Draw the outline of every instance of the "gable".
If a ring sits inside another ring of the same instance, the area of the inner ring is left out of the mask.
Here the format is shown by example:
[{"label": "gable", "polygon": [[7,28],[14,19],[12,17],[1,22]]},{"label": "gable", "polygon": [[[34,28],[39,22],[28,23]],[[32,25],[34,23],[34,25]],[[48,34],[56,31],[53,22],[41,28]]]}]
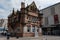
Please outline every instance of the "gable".
[{"label": "gable", "polygon": [[25,8],[28,8],[29,11],[36,11],[37,9],[37,7],[34,1],[30,4],[30,5]]},{"label": "gable", "polygon": [[37,8],[35,3],[34,0],[30,6],[35,7],[33,8]]}]

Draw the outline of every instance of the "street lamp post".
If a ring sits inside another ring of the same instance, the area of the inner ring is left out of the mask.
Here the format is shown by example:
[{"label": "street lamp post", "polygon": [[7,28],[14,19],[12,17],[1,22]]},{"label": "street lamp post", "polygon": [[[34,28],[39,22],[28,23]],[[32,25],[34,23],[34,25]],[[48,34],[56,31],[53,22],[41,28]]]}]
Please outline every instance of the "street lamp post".
[{"label": "street lamp post", "polygon": [[17,34],[17,33],[19,29],[18,27],[17,30],[16,29],[15,33],[17,40],[19,37]]}]

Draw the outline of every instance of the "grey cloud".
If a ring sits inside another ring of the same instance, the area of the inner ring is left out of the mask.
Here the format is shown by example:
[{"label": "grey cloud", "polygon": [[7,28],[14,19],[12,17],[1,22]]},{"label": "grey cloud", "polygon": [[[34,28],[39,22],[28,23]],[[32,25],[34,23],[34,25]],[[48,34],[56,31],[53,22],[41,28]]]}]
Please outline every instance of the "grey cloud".
[{"label": "grey cloud", "polygon": [[[2,4],[5,9],[0,9],[0,15],[3,16],[5,17],[3,18],[7,18],[8,16],[11,12],[14,7],[16,11],[17,9],[20,10],[21,2],[23,0],[0,0],[0,4]],[[35,1],[36,4],[39,9],[42,9],[49,6],[54,4],[58,2],[60,2],[60,0],[56,1],[58,0],[26,0],[25,2],[26,4],[25,3],[26,7],[28,3],[28,5],[32,3],[32,1]]]}]

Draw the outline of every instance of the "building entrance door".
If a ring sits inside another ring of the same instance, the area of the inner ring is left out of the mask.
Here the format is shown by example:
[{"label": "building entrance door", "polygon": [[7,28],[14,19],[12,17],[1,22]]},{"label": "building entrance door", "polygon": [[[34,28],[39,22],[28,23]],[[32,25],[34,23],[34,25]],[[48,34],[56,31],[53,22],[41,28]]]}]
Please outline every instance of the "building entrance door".
[{"label": "building entrance door", "polygon": [[35,37],[38,37],[38,29],[35,25]]}]

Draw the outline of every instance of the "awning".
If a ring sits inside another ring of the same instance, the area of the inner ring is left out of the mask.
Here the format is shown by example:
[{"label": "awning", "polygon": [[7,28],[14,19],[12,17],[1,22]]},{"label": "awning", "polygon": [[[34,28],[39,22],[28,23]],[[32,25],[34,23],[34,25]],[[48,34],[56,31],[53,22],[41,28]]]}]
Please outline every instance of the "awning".
[{"label": "awning", "polygon": [[53,26],[49,25],[50,26],[42,26],[42,28],[48,28],[55,27],[57,26]]},{"label": "awning", "polygon": [[52,24],[51,26],[55,26],[60,25],[60,23],[56,24]]}]

